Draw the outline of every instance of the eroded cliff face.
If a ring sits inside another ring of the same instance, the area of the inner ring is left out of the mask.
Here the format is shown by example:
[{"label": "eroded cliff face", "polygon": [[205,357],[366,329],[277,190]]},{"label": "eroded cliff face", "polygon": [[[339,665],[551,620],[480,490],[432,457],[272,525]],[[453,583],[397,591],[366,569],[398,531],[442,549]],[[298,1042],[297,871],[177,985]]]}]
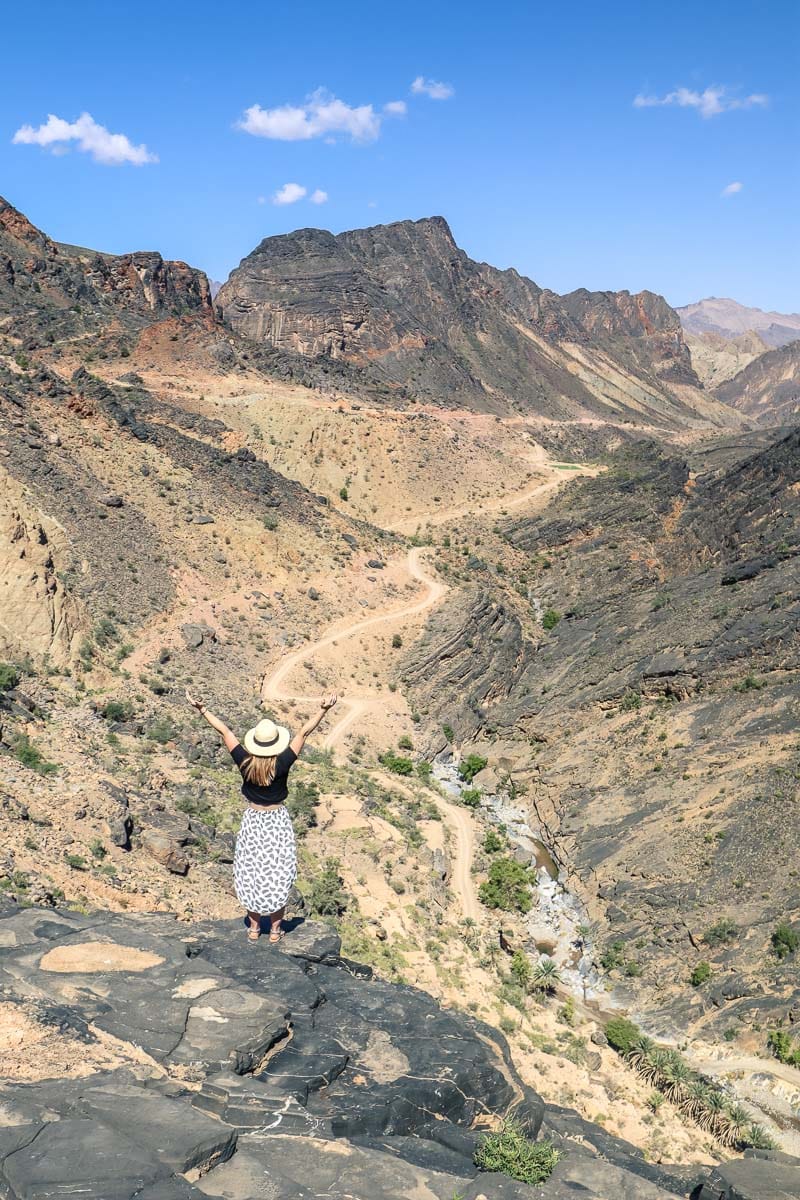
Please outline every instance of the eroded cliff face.
[{"label": "eroded cliff face", "polygon": [[0,197],[0,312],[8,316],[6,332],[24,339],[40,332],[61,338],[85,329],[102,328],[115,319],[124,328],[135,329],[161,317],[190,313],[213,324],[213,312],[207,276],[184,263],[166,261],[156,252],[138,252],[116,256],[57,243],[33,225],[25,216]]},{"label": "eroded cliff face", "polygon": [[218,314],[238,332],[275,348],[372,367],[379,377],[426,400],[500,410],[512,407],[549,417],[601,416],[676,426],[701,420],[736,421],[735,417],[700,393],[676,313],[654,293],[592,293],[582,290],[560,298],[512,270],[501,271],[470,259],[456,244],[444,219],[433,217],[333,235],[313,228],[263,240],[232,274],[215,299]]},{"label": "eroded cliff face", "polygon": [[[798,821],[797,683],[800,666],[800,489],[800,435],[796,432],[753,454],[740,444],[737,461],[707,475],[696,475],[694,455],[685,460],[648,445],[625,447],[602,476],[575,484],[538,517],[506,524],[505,572],[498,578],[476,563],[474,585],[456,605],[432,618],[426,640],[409,655],[403,671],[420,710],[455,729],[457,742],[482,744],[497,774],[510,772],[599,926],[601,946],[622,940],[639,973],[625,982],[666,1033],[699,1020],[718,1035],[733,1026],[762,1050],[761,1022],[787,1020],[800,998],[800,965],[780,966],[769,945],[776,925],[800,918],[794,832]],[[702,957],[712,962],[712,983],[704,990],[688,986],[688,970]],[[720,920],[730,921],[736,932],[719,943],[705,937]],[[538,626],[534,611],[553,610],[558,623],[548,634]]]},{"label": "eroded cliff face", "polygon": [[779,424],[794,425],[800,423],[800,339],[762,354],[727,381],[717,388],[715,394],[724,402],[758,422],[769,425]]},{"label": "eroded cliff face", "polygon": [[89,624],[82,606],[67,590],[58,573],[63,532],[27,502],[20,488],[3,472],[0,476],[0,656],[14,660],[47,658],[56,666],[68,665],[76,656],[80,639]]}]

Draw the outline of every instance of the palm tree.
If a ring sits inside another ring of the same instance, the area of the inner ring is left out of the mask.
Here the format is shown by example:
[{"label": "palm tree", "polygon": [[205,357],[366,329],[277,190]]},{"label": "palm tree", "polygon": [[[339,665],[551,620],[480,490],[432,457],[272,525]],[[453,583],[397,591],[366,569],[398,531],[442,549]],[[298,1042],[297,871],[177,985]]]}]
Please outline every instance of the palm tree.
[{"label": "palm tree", "polygon": [[705,1117],[704,1124],[715,1136],[724,1141],[726,1130],[728,1126],[728,1117],[726,1099],[723,1093],[715,1088],[709,1088],[705,1103]]},{"label": "palm tree", "polygon": [[663,1089],[668,1099],[674,1103],[678,1103],[683,1099],[687,1085],[692,1077],[692,1072],[685,1060],[675,1051],[669,1051],[663,1075]]},{"label": "palm tree", "polygon": [[751,1122],[750,1114],[741,1104],[733,1103],[728,1106],[727,1113],[729,1123],[728,1133],[729,1139],[728,1144],[732,1146],[738,1146],[744,1139]]},{"label": "palm tree", "polygon": [[555,992],[556,988],[561,982],[561,977],[557,965],[553,959],[543,954],[533,969],[531,980],[531,985],[534,990],[550,993]]},{"label": "palm tree", "polygon": [[685,1089],[685,1094],[680,1106],[682,1112],[693,1120],[699,1123],[701,1118],[707,1107],[708,1085],[701,1079],[696,1077],[689,1080]]},{"label": "palm tree", "polygon": [[670,1060],[668,1051],[656,1045],[644,1061],[641,1072],[647,1081],[659,1087],[662,1082]]},{"label": "palm tree", "polygon": [[628,1060],[637,1070],[641,1066],[656,1047],[655,1042],[650,1038],[645,1035],[641,1035],[633,1043],[627,1055]]}]

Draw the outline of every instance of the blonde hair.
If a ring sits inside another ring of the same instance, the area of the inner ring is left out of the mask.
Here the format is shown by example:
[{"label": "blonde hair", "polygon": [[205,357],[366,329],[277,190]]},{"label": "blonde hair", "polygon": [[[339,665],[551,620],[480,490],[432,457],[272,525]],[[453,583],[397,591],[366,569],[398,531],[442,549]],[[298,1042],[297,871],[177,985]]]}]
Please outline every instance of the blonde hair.
[{"label": "blonde hair", "polygon": [[248,755],[241,765],[240,769],[245,781],[258,787],[266,788],[274,781],[277,763],[277,756],[260,756]]}]

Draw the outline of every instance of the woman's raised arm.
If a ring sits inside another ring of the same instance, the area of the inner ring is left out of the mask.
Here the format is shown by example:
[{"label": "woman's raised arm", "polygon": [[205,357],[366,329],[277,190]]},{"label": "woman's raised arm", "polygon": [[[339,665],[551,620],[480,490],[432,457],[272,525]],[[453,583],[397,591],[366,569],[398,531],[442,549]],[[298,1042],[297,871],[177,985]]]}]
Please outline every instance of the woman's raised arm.
[{"label": "woman's raised arm", "polygon": [[316,729],[328,711],[334,707],[338,699],[337,694],[332,694],[321,700],[319,711],[309,719],[299,732],[295,735],[290,743],[290,747],[297,756],[301,753],[307,739]]},{"label": "woman's raised arm", "polygon": [[223,721],[208,711],[203,703],[192,696],[187,688],[185,694],[187,700],[216,732],[220,734],[227,750],[231,751],[239,744],[239,740],[236,736]]}]

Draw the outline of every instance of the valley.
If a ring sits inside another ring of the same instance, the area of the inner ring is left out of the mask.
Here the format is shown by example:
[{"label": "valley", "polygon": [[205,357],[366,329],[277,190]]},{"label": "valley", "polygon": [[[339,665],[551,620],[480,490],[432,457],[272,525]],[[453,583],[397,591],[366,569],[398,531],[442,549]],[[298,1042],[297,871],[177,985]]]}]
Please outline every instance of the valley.
[{"label": "valley", "polygon": [[[105,256],[55,243],[0,201],[0,828],[0,877],[10,961],[28,936],[29,912],[122,939],[152,927],[152,953],[167,955],[168,923],[233,972],[239,930],[230,872],[241,798],[227,755],[183,701],[186,685],[242,734],[262,709],[295,729],[329,690],[342,698],[297,770],[292,812],[300,846],[300,877],[291,910],[318,936],[342,939],[320,969],[335,997],[334,960],[372,967],[392,1004],[430,1003],[478,1039],[501,1039],[513,1088],[543,1098],[546,1134],[565,1150],[563,1163],[619,1172],[607,1195],[688,1196],[719,1159],[769,1145],[800,1155],[800,893],[797,868],[800,477],[796,342],[729,349],[701,370],[678,315],[654,293],[551,293],[522,276],[470,261],[439,217],[335,235],[316,229],[264,240],[212,298],[203,272],[150,255]],[[705,1124],[685,1093],[632,1066],[604,1032],[617,1014],[681,1056],[745,1116]],[[49,1044],[31,1000],[54,996],[12,964],[4,980],[4,1037]],[[92,1051],[93,1070],[134,1069],[134,1049],[107,1042]],[[207,1085],[169,1063],[159,1078],[192,1094]],[[27,1054],[16,1080],[40,1080],[35,1057]],[[74,1054],[58,1060],[65,1078],[79,1070]]]}]

